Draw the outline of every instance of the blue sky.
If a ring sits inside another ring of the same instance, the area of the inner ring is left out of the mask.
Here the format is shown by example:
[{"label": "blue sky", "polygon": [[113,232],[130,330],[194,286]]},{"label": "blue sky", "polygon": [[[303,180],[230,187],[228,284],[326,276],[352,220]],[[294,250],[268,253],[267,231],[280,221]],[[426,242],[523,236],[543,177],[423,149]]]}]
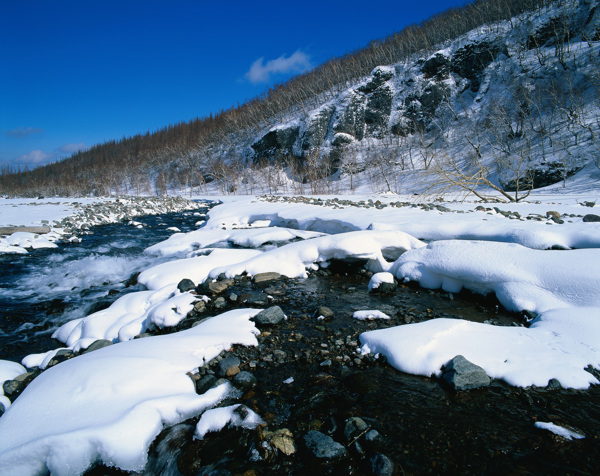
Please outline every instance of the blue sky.
[{"label": "blue sky", "polygon": [[369,41],[383,37],[450,7],[464,4],[466,0],[392,1],[367,2],[350,0],[338,1],[224,1],[176,0],[172,1],[134,0],[0,0],[0,162],[31,167],[66,157],[76,150],[106,141],[145,132],[228,108],[260,94],[269,86],[334,57],[365,46]]}]

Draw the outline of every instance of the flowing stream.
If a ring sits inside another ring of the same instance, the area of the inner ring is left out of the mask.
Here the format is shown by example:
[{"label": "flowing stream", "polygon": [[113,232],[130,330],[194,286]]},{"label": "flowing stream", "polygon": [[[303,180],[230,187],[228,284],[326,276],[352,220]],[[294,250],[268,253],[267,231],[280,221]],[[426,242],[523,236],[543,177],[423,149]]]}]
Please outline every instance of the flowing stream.
[{"label": "flowing stream", "polygon": [[135,281],[137,273],[166,259],[143,254],[143,250],[149,246],[164,240],[174,233],[169,227],[176,227],[183,232],[197,229],[196,223],[200,221],[208,210],[208,205],[205,210],[140,217],[134,219],[136,224],[118,223],[94,227],[91,234],[83,236],[80,244],[60,244],[59,248],[34,250],[26,255],[0,254],[0,359],[19,361],[28,354],[46,351],[57,347],[57,342],[51,338],[53,331],[66,322],[105,308],[126,292],[142,289]]}]

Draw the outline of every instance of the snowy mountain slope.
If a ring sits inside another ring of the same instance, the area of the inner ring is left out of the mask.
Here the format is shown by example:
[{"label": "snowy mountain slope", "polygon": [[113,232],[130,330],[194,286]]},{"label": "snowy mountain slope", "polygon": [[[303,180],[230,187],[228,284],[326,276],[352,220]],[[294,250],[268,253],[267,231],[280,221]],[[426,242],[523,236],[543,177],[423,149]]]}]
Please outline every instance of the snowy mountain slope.
[{"label": "snowy mountain slope", "polygon": [[[355,189],[360,182],[381,191],[408,192],[421,191],[409,177],[415,171],[432,173],[425,182],[444,190],[454,176],[443,173],[455,164],[470,176],[478,173],[502,189],[513,192],[560,182],[582,170],[587,163],[598,164],[599,149],[596,138],[600,133],[600,15],[596,1],[567,1],[506,21],[479,28],[455,40],[434,47],[399,64],[377,67],[370,76],[309,111],[301,111],[255,134],[253,142],[245,139],[235,143],[234,150],[250,164],[270,164],[276,170],[283,170],[288,178],[312,183],[311,192],[330,192],[332,178],[338,181],[337,190]],[[251,179],[260,187],[261,174],[254,173]],[[230,190],[244,191],[242,181]],[[278,188],[285,192],[286,185],[280,183]]]}]

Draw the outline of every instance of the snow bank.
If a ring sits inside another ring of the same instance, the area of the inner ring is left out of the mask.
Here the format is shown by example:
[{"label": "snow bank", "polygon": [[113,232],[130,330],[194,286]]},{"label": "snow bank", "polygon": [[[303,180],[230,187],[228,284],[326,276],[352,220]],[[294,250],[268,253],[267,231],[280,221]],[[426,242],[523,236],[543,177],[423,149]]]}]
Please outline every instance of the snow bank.
[{"label": "snow bank", "polygon": [[[390,206],[382,208],[349,206],[336,208],[307,203],[279,202],[262,202],[258,206],[255,199],[236,197],[235,201],[221,205],[210,210],[207,226],[211,228],[225,228],[242,227],[260,221],[267,221],[272,226],[284,227],[330,233],[338,233],[370,229],[377,230],[398,230],[424,240],[480,240],[519,244],[536,249],[546,249],[556,246],[567,248],[591,248],[600,247],[600,223],[583,223],[581,218],[570,218],[560,225],[544,221],[520,220],[510,219],[492,209],[488,212],[475,210],[475,203],[449,202],[440,204],[451,211],[446,212],[421,208],[418,204],[398,207]],[[574,199],[563,205],[555,203],[556,197],[550,197],[551,204],[539,203],[498,204],[501,210],[518,212],[524,217],[530,214],[544,216],[548,210],[558,210],[560,214],[581,215],[585,208],[577,204]],[[414,197],[396,197],[388,198],[379,196],[373,199],[388,203],[403,199],[413,203]],[[351,197],[356,204],[374,197]]]},{"label": "snow bank", "polygon": [[364,352],[383,353],[391,365],[404,372],[427,376],[441,376],[441,367],[457,355],[463,355],[466,359],[483,368],[490,377],[503,380],[512,385],[524,387],[534,385],[543,387],[548,385],[549,379],[556,378],[564,388],[586,388],[593,383],[599,383],[595,377],[584,369],[590,364],[596,366],[600,365],[600,348],[597,340],[594,347],[590,347],[585,339],[575,339],[552,330],[540,328],[502,327],[454,319],[439,318],[434,320],[363,333],[360,337]]},{"label": "snow bank", "polygon": [[398,278],[419,282],[424,287],[432,289],[439,288],[455,293],[464,288],[483,294],[494,292],[504,307],[512,311],[528,310],[538,313],[553,309],[573,306],[600,307],[600,272],[600,249],[590,249],[563,251],[545,250],[534,250],[515,244],[485,242],[451,241],[433,242],[426,247],[410,251],[402,256],[389,270]]},{"label": "snow bank", "polygon": [[168,239],[146,249],[147,253],[156,255],[169,256],[182,253],[191,253],[197,249],[220,245],[233,245],[252,248],[257,248],[267,243],[278,244],[287,242],[297,239],[308,239],[323,235],[320,233],[274,227],[266,228],[230,229],[212,228],[208,227],[187,233],[175,234]]},{"label": "snow bank", "polygon": [[519,386],[546,386],[551,378],[557,378],[563,387],[584,388],[599,381],[584,369],[589,365],[600,366],[600,276],[597,271],[600,264],[600,250],[540,251],[513,244],[483,242],[443,241],[431,243],[426,247],[408,251],[395,262],[390,271],[399,278],[417,281],[426,288],[441,288],[449,292],[457,292],[464,288],[484,294],[494,292],[504,307],[512,311],[529,310],[540,314],[528,328],[500,327],[452,319],[442,319],[365,333],[360,337],[366,351],[383,353],[396,368],[406,372],[424,375],[440,375],[440,367],[459,354],[485,369],[489,376]]},{"label": "snow bank", "polygon": [[212,250],[205,250],[210,254],[198,256],[191,258],[176,260],[161,264],[147,269],[138,275],[138,282],[144,285],[149,289],[159,289],[170,284],[176,284],[182,279],[187,278],[192,280],[196,284],[201,284],[208,278],[212,270],[220,266],[225,266],[245,261],[261,254],[260,250],[238,249],[216,249]]},{"label": "snow bank", "polygon": [[393,261],[406,251],[410,249],[425,246],[424,243],[402,232],[391,232],[360,231],[333,235],[329,235],[298,242],[291,243],[275,249],[264,252],[260,255],[240,263],[213,269],[209,276],[215,277],[224,272],[229,278],[244,273],[253,275],[265,272],[277,272],[288,277],[307,277],[306,269],[316,269],[318,263],[325,267],[331,259],[362,259],[367,260],[367,267],[375,272],[386,271],[392,264],[386,260]]},{"label": "snow bank", "polygon": [[[127,294],[119,298],[108,308],[89,315],[83,318],[73,320],[68,322],[55,331],[52,337],[64,343],[70,348],[76,351],[87,348],[90,344],[97,340],[102,339],[118,342],[130,340],[141,333],[154,327],[176,326],[193,308],[193,303],[200,300],[200,296],[179,292],[175,284],[165,286],[157,290],[142,291]],[[27,360],[28,367],[35,362],[31,360]],[[29,355],[27,359],[33,358]]]},{"label": "snow bank", "polygon": [[256,345],[258,331],[250,320],[259,310],[241,309],[216,316],[191,329],[179,333],[136,340],[104,348],[69,360],[47,370],[34,380],[0,419],[0,435],[11,435],[0,439],[0,474],[34,474],[50,472],[57,475],[79,475],[97,461],[129,471],[141,471],[145,465],[149,446],[165,425],[170,426],[197,415],[215,405],[229,394],[231,387],[227,383],[198,396],[193,381],[186,374],[235,344]]}]

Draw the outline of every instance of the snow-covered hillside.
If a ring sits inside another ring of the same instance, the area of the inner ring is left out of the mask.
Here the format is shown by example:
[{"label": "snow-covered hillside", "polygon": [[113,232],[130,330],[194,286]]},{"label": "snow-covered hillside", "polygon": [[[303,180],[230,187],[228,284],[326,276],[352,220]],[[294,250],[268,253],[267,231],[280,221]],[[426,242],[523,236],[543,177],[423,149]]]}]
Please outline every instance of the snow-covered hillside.
[{"label": "snow-covered hillside", "polygon": [[207,177],[216,181],[209,185],[198,185],[199,190],[219,189],[225,193],[314,193],[382,191],[401,193],[423,192],[440,193],[449,187],[467,190],[496,187],[508,192],[510,199],[520,199],[530,189],[563,182],[589,166],[597,176],[600,163],[597,137],[600,133],[600,14],[595,1],[569,0],[499,23],[481,27],[445,44],[438,44],[397,64],[376,67],[370,76],[335,94],[324,94],[319,104],[311,110],[298,107],[292,115],[276,118],[264,129],[229,135],[227,143],[219,144],[210,151],[214,160],[231,164],[226,173],[218,167],[202,165]]}]

